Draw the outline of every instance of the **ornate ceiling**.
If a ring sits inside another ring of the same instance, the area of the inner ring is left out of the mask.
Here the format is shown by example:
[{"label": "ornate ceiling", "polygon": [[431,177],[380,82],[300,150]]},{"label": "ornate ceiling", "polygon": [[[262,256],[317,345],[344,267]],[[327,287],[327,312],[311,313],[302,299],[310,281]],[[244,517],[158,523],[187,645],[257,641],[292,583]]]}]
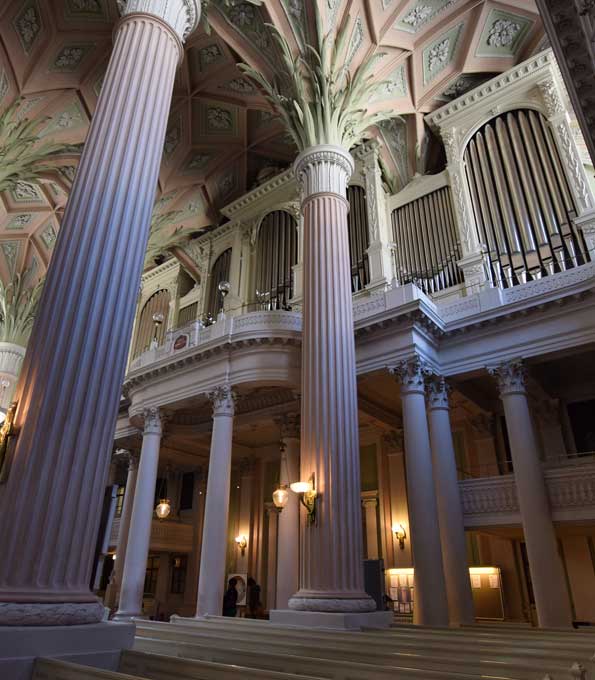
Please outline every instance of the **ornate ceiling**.
[{"label": "ornate ceiling", "polygon": [[[275,48],[264,22],[272,21],[286,34],[290,32],[288,13],[313,30],[310,0],[266,0],[263,9],[242,2],[223,13],[216,8],[216,0],[211,0],[209,14],[212,30],[210,36],[201,29],[190,38],[177,77],[162,162],[154,224],[147,261],[148,267],[170,242],[220,223],[220,208],[250,188],[265,175],[288,166],[295,154],[292,144],[254,84],[242,76],[235,63],[243,59],[270,75],[276,62]],[[318,0],[327,30],[340,25],[350,16],[352,33],[344,59],[352,70],[377,48],[386,54],[378,64],[377,76],[386,81],[381,94],[370,106],[405,115],[405,123],[389,121],[373,132],[384,144],[383,157],[397,187],[406,183],[414,168],[415,149],[423,132],[422,115],[543,48],[543,25],[532,0]],[[5,0],[0,11],[0,111],[21,97],[18,116],[45,119],[44,139],[69,144],[83,143],[100,92],[110,52],[113,28],[118,16],[115,0]],[[13,190],[0,195],[0,277],[6,281],[17,271],[32,270],[35,279],[45,273],[59,229],[61,216],[76,169],[77,154],[60,159],[60,166],[37,186],[22,182]]]}]

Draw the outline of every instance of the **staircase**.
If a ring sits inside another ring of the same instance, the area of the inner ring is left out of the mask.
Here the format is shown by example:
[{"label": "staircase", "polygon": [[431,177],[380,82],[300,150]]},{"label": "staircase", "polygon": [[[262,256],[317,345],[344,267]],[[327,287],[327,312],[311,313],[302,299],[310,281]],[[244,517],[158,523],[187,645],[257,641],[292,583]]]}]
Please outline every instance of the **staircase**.
[{"label": "staircase", "polygon": [[408,624],[395,624],[390,629],[347,633],[282,627],[265,621],[214,617],[204,620],[178,618],[170,624],[138,620],[134,649],[122,652],[118,672],[94,669],[56,660],[37,659],[32,680],[231,680],[240,677],[244,680],[307,680],[311,678],[328,678],[334,680],[481,680],[582,680],[595,679],[595,632],[581,631],[537,630],[520,626],[487,624],[455,629],[418,627]]}]

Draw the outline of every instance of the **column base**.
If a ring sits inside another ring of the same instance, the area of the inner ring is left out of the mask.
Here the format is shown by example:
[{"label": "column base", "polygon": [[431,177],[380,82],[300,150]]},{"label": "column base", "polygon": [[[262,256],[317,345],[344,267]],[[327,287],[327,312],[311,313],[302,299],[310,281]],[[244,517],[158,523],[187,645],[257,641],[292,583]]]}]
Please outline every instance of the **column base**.
[{"label": "column base", "polygon": [[12,680],[30,680],[35,658],[40,657],[52,657],[71,662],[111,670],[117,670],[121,651],[132,647],[134,640],[135,624],[104,622],[99,624],[66,626],[34,627],[0,626],[0,677]]},{"label": "column base", "polygon": [[274,624],[306,628],[317,628],[343,631],[348,630],[357,631],[367,628],[389,628],[393,620],[393,611],[360,612],[356,613],[339,613],[289,610],[270,610],[270,622]]}]

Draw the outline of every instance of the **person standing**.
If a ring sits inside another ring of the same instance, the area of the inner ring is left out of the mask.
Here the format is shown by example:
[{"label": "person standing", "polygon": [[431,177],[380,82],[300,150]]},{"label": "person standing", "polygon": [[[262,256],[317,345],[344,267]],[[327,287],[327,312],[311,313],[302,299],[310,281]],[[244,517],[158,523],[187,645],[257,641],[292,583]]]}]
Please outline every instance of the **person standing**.
[{"label": "person standing", "polygon": [[237,605],[238,593],[236,588],[237,582],[237,578],[230,578],[228,584],[228,588],[224,595],[223,602],[223,616],[230,617],[236,617],[237,613]]}]

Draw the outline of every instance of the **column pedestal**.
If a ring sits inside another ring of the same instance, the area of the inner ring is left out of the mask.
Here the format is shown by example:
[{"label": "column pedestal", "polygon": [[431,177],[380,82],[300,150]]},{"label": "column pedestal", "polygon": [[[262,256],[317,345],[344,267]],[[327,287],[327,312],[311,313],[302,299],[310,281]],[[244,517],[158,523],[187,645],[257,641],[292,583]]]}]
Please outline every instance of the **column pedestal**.
[{"label": "column pedestal", "polygon": [[456,465],[456,461],[449,415],[448,388],[443,378],[436,378],[430,382],[428,393],[428,408],[432,457],[438,514],[440,522],[440,533],[450,624],[456,626],[474,624],[474,608],[466,552],[466,543]]},{"label": "column pedestal", "polygon": [[536,440],[528,404],[525,385],[526,375],[522,362],[518,359],[488,370],[497,379],[504,408],[506,424],[509,438],[517,492],[539,625],[545,628],[569,628],[572,624],[572,611],[563,566],[560,556]]},{"label": "column pedestal", "polygon": [[401,382],[401,390],[409,514],[410,535],[415,573],[414,623],[435,626],[447,626],[449,622],[441,546],[438,510],[436,499],[428,425],[426,414],[424,377],[427,373],[422,361],[416,358],[401,363],[392,371]]},{"label": "column pedestal", "polygon": [[232,445],[234,413],[234,396],[228,384],[217,389],[209,395],[213,404],[213,425],[208,472],[203,531],[196,617],[212,615],[221,616],[223,597],[226,583],[225,578],[230,490]]},{"label": "column pedestal", "polygon": [[142,606],[146,568],[149,551],[155,499],[155,491],[157,479],[162,427],[161,417],[158,409],[146,409],[144,413],[144,424],[143,439],[132,511],[122,579],[119,606],[113,620],[126,620],[143,615]]}]

